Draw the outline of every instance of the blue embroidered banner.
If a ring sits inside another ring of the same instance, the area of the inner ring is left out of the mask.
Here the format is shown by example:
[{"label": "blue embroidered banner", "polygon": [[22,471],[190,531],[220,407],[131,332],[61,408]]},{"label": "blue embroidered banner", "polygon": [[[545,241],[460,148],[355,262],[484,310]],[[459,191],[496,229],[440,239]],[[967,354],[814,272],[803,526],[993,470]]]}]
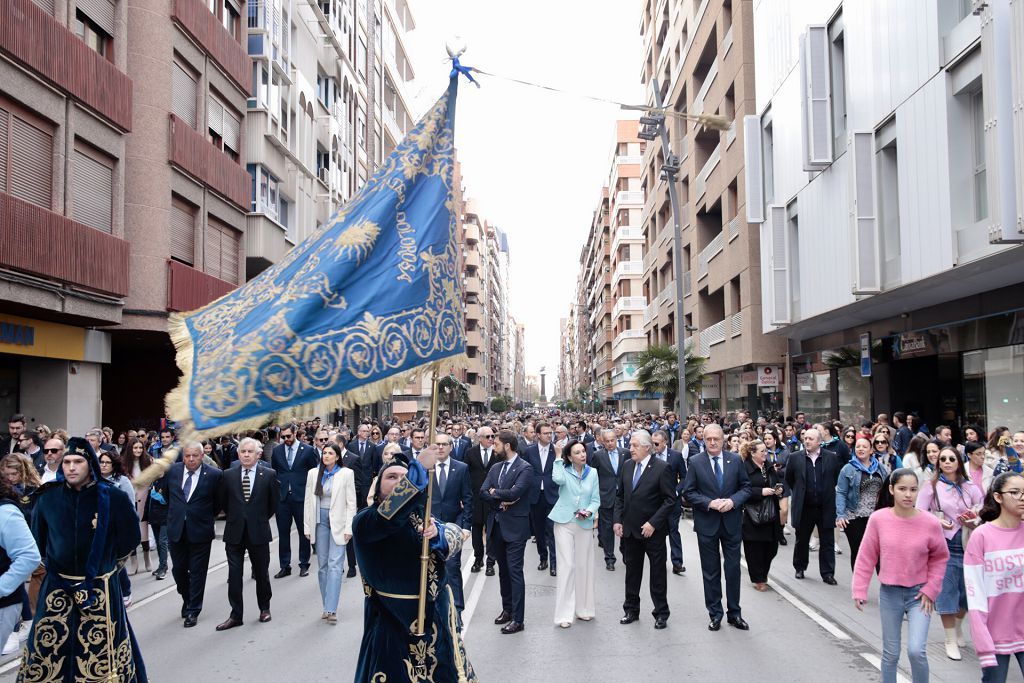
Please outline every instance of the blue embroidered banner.
[{"label": "blue embroidered banner", "polygon": [[393,387],[406,381],[409,374],[466,351],[453,190],[454,150],[453,129],[458,80],[455,74],[446,92],[412,130],[358,194],[322,227],[258,277],[202,309],[171,318],[170,328],[183,378],[168,398],[169,415],[196,436],[257,427],[278,416],[313,415],[343,406],[389,398]]}]

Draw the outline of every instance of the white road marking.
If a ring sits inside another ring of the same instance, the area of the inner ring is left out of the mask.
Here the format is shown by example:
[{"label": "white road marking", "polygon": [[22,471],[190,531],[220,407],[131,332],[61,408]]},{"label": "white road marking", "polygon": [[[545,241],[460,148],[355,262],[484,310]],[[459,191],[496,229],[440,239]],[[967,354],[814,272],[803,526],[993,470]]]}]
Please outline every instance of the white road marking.
[{"label": "white road marking", "polygon": [[[881,660],[879,656],[869,653],[861,653],[861,656],[876,668],[881,670]],[[910,680],[901,674],[897,673],[897,679],[898,683],[910,683]]]},{"label": "white road marking", "polygon": [[849,640],[852,638],[837,625],[827,619],[788,591],[783,588],[777,583],[770,583],[769,587],[828,632],[839,640]]},{"label": "white road marking", "polygon": [[483,573],[478,573],[473,585],[472,591],[464,607],[462,618],[463,624],[462,631],[463,639],[468,631],[476,608],[483,590],[483,587],[486,582],[487,576]]}]

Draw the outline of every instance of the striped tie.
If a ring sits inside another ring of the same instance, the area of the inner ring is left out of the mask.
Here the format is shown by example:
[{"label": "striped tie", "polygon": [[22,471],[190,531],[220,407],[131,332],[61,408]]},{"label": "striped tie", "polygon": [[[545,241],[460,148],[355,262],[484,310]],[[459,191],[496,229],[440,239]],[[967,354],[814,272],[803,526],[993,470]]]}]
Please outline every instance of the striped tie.
[{"label": "striped tie", "polygon": [[243,496],[246,502],[248,502],[250,498],[251,492],[251,484],[249,476],[249,470],[244,468],[243,473],[242,484],[242,488]]}]

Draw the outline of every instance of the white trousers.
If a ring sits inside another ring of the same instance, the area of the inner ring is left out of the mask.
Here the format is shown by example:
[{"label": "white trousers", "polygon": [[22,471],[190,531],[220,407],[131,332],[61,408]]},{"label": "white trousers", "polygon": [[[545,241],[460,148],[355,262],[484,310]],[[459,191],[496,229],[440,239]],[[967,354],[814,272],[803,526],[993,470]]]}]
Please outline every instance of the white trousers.
[{"label": "white trousers", "polygon": [[567,523],[554,523],[554,530],[557,564],[557,591],[554,624],[572,623],[575,617],[593,618],[595,615],[593,529],[583,529],[575,520]]}]

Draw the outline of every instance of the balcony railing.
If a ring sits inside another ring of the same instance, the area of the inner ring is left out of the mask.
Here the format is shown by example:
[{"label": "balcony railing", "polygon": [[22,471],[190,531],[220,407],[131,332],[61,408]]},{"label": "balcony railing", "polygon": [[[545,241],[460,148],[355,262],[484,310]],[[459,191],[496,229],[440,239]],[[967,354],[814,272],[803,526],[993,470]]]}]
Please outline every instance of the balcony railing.
[{"label": "balcony railing", "polygon": [[693,113],[697,115],[704,113],[705,100],[710,89],[718,73],[719,67],[719,63],[717,58],[710,67],[702,85],[694,99],[693,109]]},{"label": "balcony railing", "polygon": [[738,215],[728,222],[727,226],[728,238],[730,242],[735,238],[739,236],[740,228],[740,220]]},{"label": "balcony railing", "polygon": [[636,312],[641,310],[646,307],[647,301],[645,297],[641,296],[631,296],[627,297],[620,297],[613,306],[612,315],[613,319],[625,312]]},{"label": "balcony railing", "polygon": [[720,161],[721,149],[719,144],[712,153],[698,174],[695,181],[695,197],[699,199],[705,195],[707,179],[715,169]]},{"label": "balcony railing", "polygon": [[692,291],[691,272],[687,271],[683,275],[684,292],[683,294],[685,298],[691,295]]},{"label": "balcony railing", "polygon": [[72,32],[31,0],[0,0],[0,51],[41,76],[60,90],[81,102],[124,131],[130,131],[132,120],[132,81],[112,63],[92,49]]},{"label": "balcony railing", "polygon": [[652,266],[656,263],[659,253],[659,252],[656,248],[645,251],[647,252],[644,255],[643,262],[644,270],[645,272],[651,269]]},{"label": "balcony railing", "polygon": [[178,22],[183,29],[205,49],[241,91],[251,96],[252,66],[246,48],[228,32],[203,0],[173,0],[172,18]]},{"label": "balcony railing", "polygon": [[642,163],[642,156],[638,155],[618,155],[615,160],[615,165],[638,165]]},{"label": "balcony railing", "polygon": [[195,310],[217,299],[235,289],[236,285],[210,275],[187,265],[169,259],[168,264],[168,289],[167,310],[180,312]]},{"label": "balcony railing", "polygon": [[731,24],[729,29],[726,33],[722,41],[721,46],[720,53],[723,57],[726,56],[733,45],[733,28],[734,28]]},{"label": "balcony railing", "polygon": [[645,326],[655,318],[657,314],[658,310],[658,305],[657,300],[648,305],[644,308],[643,319],[643,323]]},{"label": "balcony railing", "polygon": [[730,337],[740,336],[742,333],[742,312],[737,312],[728,318],[730,331]]},{"label": "balcony railing", "polygon": [[644,201],[644,193],[641,191],[619,191],[616,195],[616,204],[630,204],[643,205]]},{"label": "balcony railing", "polygon": [[622,277],[631,276],[639,276],[643,274],[644,267],[642,259],[634,261],[620,261],[616,267],[613,276],[612,281],[613,287]]},{"label": "balcony railing", "polygon": [[700,334],[700,347],[702,351],[701,355],[706,357],[710,352],[710,347],[723,342],[726,340],[726,328],[727,320],[723,320],[703,330]]},{"label": "balcony railing", "polygon": [[698,254],[698,281],[708,275],[709,263],[723,248],[725,241],[725,232],[719,232],[705,248]]},{"label": "balcony railing", "polygon": [[614,338],[613,345],[613,350],[626,340],[645,338],[646,335],[642,329],[628,329],[621,332]]},{"label": "balcony railing", "polygon": [[60,214],[0,192],[0,266],[118,297],[124,297],[128,294],[129,242],[84,225]]},{"label": "balcony railing", "polygon": [[170,140],[169,161],[207,185],[244,210],[248,210],[251,206],[250,191],[251,177],[245,169],[174,114],[170,114]]},{"label": "balcony railing", "polygon": [[673,301],[676,295],[676,286],[675,281],[671,281],[662,288],[659,293],[656,300],[659,306],[664,305],[671,301]]}]

